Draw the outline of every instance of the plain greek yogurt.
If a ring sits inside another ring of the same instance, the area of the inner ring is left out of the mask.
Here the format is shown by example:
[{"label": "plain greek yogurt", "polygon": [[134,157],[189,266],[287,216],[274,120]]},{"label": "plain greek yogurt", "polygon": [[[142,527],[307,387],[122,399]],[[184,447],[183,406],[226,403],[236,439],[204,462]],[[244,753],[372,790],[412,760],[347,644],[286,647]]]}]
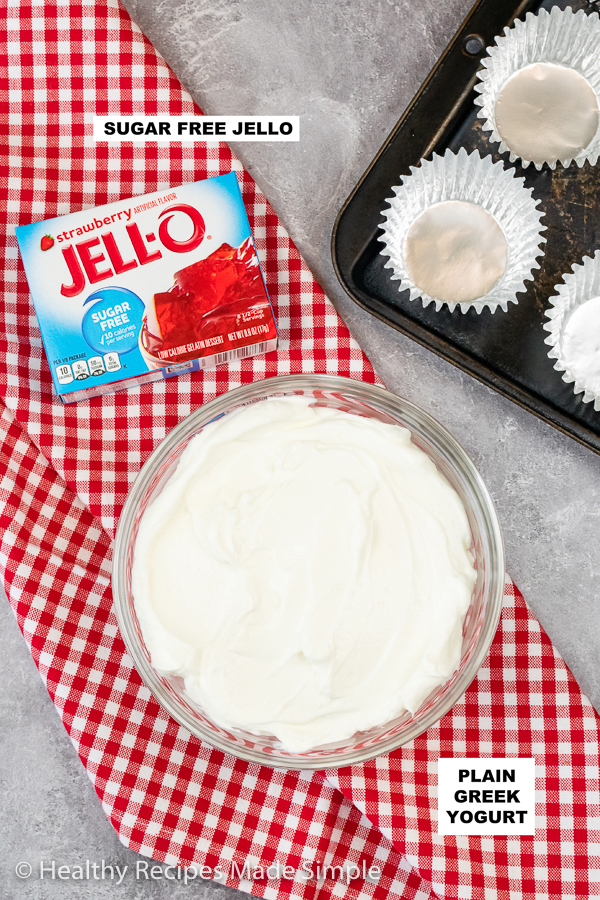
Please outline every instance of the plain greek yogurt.
[{"label": "plain greek yogurt", "polygon": [[160,672],[182,675],[187,693],[219,726],[275,736],[288,752],[302,752],[326,743],[344,741],[361,731],[385,724],[406,710],[415,711],[434,688],[446,682],[460,664],[463,623],[476,578],[471,552],[471,533],[463,503],[426,454],[415,446],[405,428],[330,408],[301,396],[260,401],[209,425],[189,442],[172,477],[143,515],[136,540],[132,579],[135,607],[153,666]]}]

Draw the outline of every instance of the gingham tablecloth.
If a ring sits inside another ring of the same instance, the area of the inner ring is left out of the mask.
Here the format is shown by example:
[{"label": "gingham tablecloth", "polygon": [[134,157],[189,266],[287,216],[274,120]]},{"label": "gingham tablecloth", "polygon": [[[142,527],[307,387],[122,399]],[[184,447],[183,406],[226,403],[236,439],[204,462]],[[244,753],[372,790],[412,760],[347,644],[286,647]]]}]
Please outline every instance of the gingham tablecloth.
[{"label": "gingham tablecloth", "polygon": [[[600,893],[598,718],[512,584],[508,581],[501,626],[487,661],[465,698],[434,728],[410,746],[367,765],[333,773],[300,774],[242,763],[198,741],[162,712],[139,679],[124,648],[110,604],[110,541],[127,491],[140,466],[167,431],[199,404],[240,383],[287,372],[328,372],[373,381],[374,372],[310,274],[261,192],[224,145],[107,148],[90,140],[93,114],[187,114],[198,111],[162,60],[115,0],[81,3],[4,0],[0,39],[9,70],[0,87],[1,176],[3,207],[0,384],[4,405],[1,416],[0,562],[7,594],[43,679],[111,821],[123,842],[141,853],[172,864],[282,863],[379,864],[385,873],[379,883],[293,880],[245,881],[230,873],[227,883],[263,897],[348,897],[585,898]],[[232,170],[237,173],[282,336],[280,351],[270,355],[65,407],[55,398],[12,226]],[[534,755],[538,764],[538,830],[534,838],[440,838],[436,832],[436,761],[439,755]]]}]

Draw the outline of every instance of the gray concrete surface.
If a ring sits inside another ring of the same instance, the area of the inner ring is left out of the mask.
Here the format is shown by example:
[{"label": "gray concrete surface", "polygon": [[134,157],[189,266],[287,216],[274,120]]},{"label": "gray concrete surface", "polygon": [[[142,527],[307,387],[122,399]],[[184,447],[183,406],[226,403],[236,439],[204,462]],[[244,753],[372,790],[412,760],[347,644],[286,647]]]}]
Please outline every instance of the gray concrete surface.
[{"label": "gray concrete surface", "polygon": [[[506,542],[507,568],[594,704],[600,711],[600,625],[598,616],[600,555],[600,458],[358,309],[339,286],[332,268],[329,247],[331,229],[337,211],[468,10],[471,0],[293,0],[125,0],[125,6],[208,114],[300,114],[302,139],[299,144],[241,144],[235,149],[273,205],[311,267],[389,388],[430,411],[455,435],[476,462],[496,502]],[[152,886],[127,879],[119,888],[107,882],[82,884],[17,880],[13,869],[20,860],[56,859],[71,865],[85,859],[135,865],[136,855],[120,847],[38,676],[6,602],[1,607],[0,666],[4,687],[0,700],[0,767],[3,799],[0,826],[0,891],[7,898],[69,898],[108,897],[117,889],[121,898],[210,896],[234,892],[211,883],[185,888],[159,882]]]}]

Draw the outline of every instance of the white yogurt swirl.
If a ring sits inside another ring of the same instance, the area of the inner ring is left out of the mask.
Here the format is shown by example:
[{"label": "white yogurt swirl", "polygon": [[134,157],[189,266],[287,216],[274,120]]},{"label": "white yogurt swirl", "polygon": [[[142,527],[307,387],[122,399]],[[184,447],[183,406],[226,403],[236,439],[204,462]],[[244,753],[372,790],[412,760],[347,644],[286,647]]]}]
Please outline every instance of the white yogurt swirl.
[{"label": "white yogurt swirl", "polygon": [[136,543],[132,582],[136,610],[154,668],[183,676],[187,693],[220,726],[276,736],[287,751],[301,752],[385,723],[408,709],[414,712],[432,690],[450,677],[460,662],[463,620],[477,579],[470,552],[471,534],[462,502],[425,453],[412,444],[408,429],[326,407],[315,407],[303,396],[258,402],[207,426],[185,449],[174,475],[143,515]]}]

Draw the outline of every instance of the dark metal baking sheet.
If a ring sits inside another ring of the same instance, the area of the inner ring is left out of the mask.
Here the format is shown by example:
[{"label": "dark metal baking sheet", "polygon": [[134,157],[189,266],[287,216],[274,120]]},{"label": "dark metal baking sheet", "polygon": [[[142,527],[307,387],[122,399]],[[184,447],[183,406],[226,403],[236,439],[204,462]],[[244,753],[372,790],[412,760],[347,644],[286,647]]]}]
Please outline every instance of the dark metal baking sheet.
[{"label": "dark metal baking sheet", "polygon": [[[527,12],[558,5],[593,12],[598,9],[598,0],[577,0],[571,3],[548,0],[478,0],[466,19],[338,215],[332,235],[332,257],[340,281],[354,301],[379,318],[408,335],[600,454],[600,414],[565,382],[548,357],[547,334],[542,327],[549,297],[570,267],[600,247],[600,165],[537,170],[510,163],[508,153],[499,154],[484,136],[474,103],[476,75],[486,48],[516,18],[523,18]],[[508,312],[442,310],[436,313],[433,304],[424,309],[420,299],[409,301],[408,291],[400,292],[384,265],[388,258],[380,256],[382,211],[393,188],[420,160],[450,148],[455,152],[462,146],[469,151],[476,149],[517,170],[545,210],[545,255],[517,305],[509,304]]]}]

